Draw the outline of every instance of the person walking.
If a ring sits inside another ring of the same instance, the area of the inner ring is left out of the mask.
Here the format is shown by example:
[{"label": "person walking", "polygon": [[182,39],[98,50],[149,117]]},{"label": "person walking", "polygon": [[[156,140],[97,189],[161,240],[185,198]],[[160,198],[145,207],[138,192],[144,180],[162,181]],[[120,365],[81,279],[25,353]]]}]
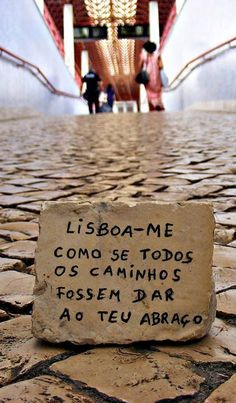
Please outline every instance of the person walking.
[{"label": "person walking", "polygon": [[107,95],[107,103],[110,107],[112,111],[115,96],[115,92],[112,86],[113,85],[109,83],[106,88],[106,91],[105,91]]},{"label": "person walking", "polygon": [[145,88],[147,93],[147,97],[150,111],[164,111],[164,106],[162,100],[162,87],[160,75],[160,71],[163,67],[162,62],[157,50],[156,43],[148,41],[144,43],[142,51],[140,57],[140,67],[145,69],[148,75],[149,80],[147,84],[145,84]]},{"label": "person walking", "polygon": [[99,83],[101,80],[98,74],[91,68],[87,74],[82,78],[82,82],[87,84],[86,85],[86,90],[84,94],[84,98],[88,101],[89,113],[93,115],[93,108],[95,105],[95,113],[99,113],[99,100],[100,88]]}]

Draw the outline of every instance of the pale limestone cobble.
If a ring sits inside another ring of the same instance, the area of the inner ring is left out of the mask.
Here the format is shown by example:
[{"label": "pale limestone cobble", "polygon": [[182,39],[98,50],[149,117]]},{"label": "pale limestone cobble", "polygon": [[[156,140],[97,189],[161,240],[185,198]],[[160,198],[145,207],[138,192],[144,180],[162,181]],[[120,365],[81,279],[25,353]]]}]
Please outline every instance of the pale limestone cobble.
[{"label": "pale limestone cobble", "polygon": [[[1,382],[0,401],[27,402],[45,401],[47,394],[55,399],[63,395],[68,402],[105,402],[112,397],[117,401],[142,402],[177,398],[182,402],[187,394],[191,402],[204,402],[209,395],[209,401],[214,401],[214,396],[229,396],[229,403],[233,400],[232,387],[234,380],[226,382],[236,371],[236,304],[236,186],[235,140],[236,114],[230,114],[203,112],[132,114],[48,118],[33,113],[22,115],[16,111],[13,116],[5,111],[0,116],[1,151],[0,190],[0,296],[0,362]],[[126,201],[131,199],[137,200],[181,201],[196,200],[213,202],[216,222],[215,245],[213,265],[218,303],[217,318],[209,335],[198,343],[178,346],[151,344],[122,348],[117,352],[113,349],[74,348],[70,346],[59,347],[40,343],[33,338],[30,328],[30,317],[32,305],[32,276],[34,272],[34,254],[38,233],[38,218],[43,200],[112,200]],[[36,400],[36,393],[41,393],[41,400]]]}]

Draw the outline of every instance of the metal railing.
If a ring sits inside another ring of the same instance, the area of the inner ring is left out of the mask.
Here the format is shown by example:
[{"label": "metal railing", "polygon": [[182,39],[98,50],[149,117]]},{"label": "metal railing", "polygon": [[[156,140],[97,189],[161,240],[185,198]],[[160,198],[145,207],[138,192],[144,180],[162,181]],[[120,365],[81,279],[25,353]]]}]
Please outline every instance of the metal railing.
[{"label": "metal railing", "polygon": [[187,63],[184,66],[179,72],[171,81],[167,87],[163,89],[166,92],[174,90],[190,75],[193,70],[200,66],[200,65],[212,60],[220,55],[224,52],[236,46],[236,37],[234,37],[218,45],[199,55],[192,59]]},{"label": "metal railing", "polygon": [[48,79],[39,67],[22,58],[8,50],[0,46],[0,56],[5,58],[8,61],[15,64],[18,67],[26,68],[53,94],[55,95],[62,96],[70,98],[83,100],[83,97],[78,95],[71,94],[57,89]]},{"label": "metal railing", "polygon": [[[174,78],[172,79],[167,88],[163,88],[163,91],[168,92],[176,89],[189,75],[195,69],[201,65],[219,56],[221,53],[234,47],[236,47],[236,37],[234,37],[218,45],[199,55],[192,59],[187,63],[184,66]],[[8,50],[0,46],[0,56],[4,56],[7,60],[13,63],[18,67],[26,68],[54,95],[62,96],[75,99],[79,99],[85,102],[83,97],[78,95],[71,94],[57,89],[48,79],[39,67],[22,58]]]}]

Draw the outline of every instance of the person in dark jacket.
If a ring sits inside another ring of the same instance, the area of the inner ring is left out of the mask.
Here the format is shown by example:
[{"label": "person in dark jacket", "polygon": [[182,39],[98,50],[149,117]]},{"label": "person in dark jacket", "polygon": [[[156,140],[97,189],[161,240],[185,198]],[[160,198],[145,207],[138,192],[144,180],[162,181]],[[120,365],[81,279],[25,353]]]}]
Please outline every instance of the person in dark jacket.
[{"label": "person in dark jacket", "polygon": [[93,106],[95,106],[95,112],[98,113],[99,111],[99,98],[100,90],[99,83],[101,80],[98,74],[92,69],[90,69],[88,73],[82,79],[83,83],[86,83],[86,88],[87,86],[84,96],[87,101],[88,101],[89,113],[93,115]]},{"label": "person in dark jacket", "polygon": [[112,86],[113,85],[109,83],[106,88],[107,99],[107,103],[110,107],[112,110],[114,101],[115,96],[115,92]]}]

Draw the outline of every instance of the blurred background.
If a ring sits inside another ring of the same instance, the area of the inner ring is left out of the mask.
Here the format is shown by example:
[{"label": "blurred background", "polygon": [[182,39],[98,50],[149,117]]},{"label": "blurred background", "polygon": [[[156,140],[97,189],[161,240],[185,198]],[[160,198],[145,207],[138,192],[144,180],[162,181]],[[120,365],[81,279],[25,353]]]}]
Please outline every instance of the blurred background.
[{"label": "blurred background", "polygon": [[162,98],[166,111],[179,111],[189,108],[227,110],[235,110],[236,88],[236,71],[235,67],[236,55],[236,39],[235,26],[236,0],[160,0],[156,1],[137,0],[1,0],[0,5],[1,20],[0,29],[0,75],[0,107],[15,107],[32,108],[47,114],[88,114],[87,102],[81,97],[82,78],[92,67],[101,78],[101,90],[111,83],[116,94],[112,112],[145,112],[149,111],[145,87],[136,83],[135,78],[140,68],[140,56],[143,44],[148,40],[156,43],[158,52],[161,56],[165,72],[168,78],[168,85],[162,88]]}]

